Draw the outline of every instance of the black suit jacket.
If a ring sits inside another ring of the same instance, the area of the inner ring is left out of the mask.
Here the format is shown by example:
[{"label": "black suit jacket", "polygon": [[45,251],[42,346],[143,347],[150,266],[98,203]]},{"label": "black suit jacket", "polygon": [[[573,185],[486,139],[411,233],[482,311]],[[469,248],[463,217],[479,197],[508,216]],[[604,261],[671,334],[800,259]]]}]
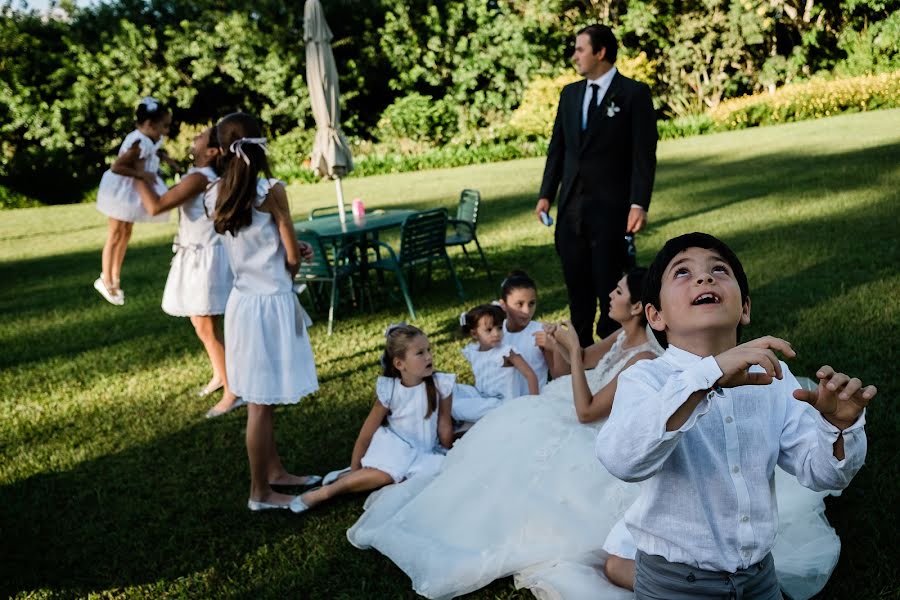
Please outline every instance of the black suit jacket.
[{"label": "black suit jacket", "polygon": [[572,195],[575,181],[579,178],[590,199],[582,209],[582,216],[591,221],[601,221],[627,214],[630,204],[640,204],[645,210],[649,209],[656,165],[657,130],[649,86],[616,73],[599,106],[599,110],[585,131],[581,129],[583,104],[587,81],[583,80],[568,85],[562,90],[548,153],[540,194],[552,203],[561,184],[557,215],[561,218]]}]

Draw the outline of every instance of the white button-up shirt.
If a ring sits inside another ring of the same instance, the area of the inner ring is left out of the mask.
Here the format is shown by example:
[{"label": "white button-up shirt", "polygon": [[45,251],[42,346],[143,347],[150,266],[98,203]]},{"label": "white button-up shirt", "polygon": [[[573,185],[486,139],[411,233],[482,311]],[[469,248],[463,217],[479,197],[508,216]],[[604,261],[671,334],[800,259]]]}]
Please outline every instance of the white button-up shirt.
[{"label": "white button-up shirt", "polygon": [[599,106],[617,71],[616,67],[613,66],[611,69],[596,79],[592,80],[587,80],[587,84],[583,100],[582,113],[582,130],[587,127],[588,110],[592,93],[591,85],[598,85],[596,104]]},{"label": "white button-up shirt", "polygon": [[[765,386],[745,386],[728,389],[713,388],[722,373],[713,357],[702,358],[670,345],[664,355],[652,361],[641,361],[620,374],[611,415],[596,439],[596,456],[613,475],[627,481],[644,481],[638,500],[627,511],[624,519],[640,551],[703,569],[733,572],[761,561],[772,548],[778,526],[774,470],[776,464],[797,477],[802,485],[817,491],[845,488],[863,463],[866,453],[865,414],[843,432],[845,459],[839,462],[833,455],[833,445],[840,432],[808,404],[793,399],[792,391],[801,387],[783,362],[783,378]],[[710,390],[679,430],[666,432],[666,422],[693,392]]]}]

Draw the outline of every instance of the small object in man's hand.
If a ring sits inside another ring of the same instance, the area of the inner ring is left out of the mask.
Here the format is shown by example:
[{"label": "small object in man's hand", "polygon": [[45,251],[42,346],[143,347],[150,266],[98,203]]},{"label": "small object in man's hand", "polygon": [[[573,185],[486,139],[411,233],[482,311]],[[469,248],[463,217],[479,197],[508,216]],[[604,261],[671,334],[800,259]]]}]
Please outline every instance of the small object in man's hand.
[{"label": "small object in man's hand", "polygon": [[545,226],[550,227],[554,222],[552,217],[545,211],[541,211],[539,216],[540,216],[541,221]]}]

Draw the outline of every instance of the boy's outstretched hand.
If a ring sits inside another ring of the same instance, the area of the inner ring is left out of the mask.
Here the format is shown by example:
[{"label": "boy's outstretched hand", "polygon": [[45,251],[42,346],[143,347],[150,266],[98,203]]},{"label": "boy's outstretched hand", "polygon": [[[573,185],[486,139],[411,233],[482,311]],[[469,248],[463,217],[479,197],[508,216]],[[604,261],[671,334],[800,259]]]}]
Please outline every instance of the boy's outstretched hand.
[{"label": "boy's outstretched hand", "polygon": [[872,385],[864,386],[858,378],[850,378],[847,374],[835,372],[833,368],[827,365],[820,368],[816,374],[819,381],[817,389],[811,391],[800,389],[794,391],[793,395],[795,399],[807,402],[822,414],[824,418],[841,430],[845,429],[854,423],[872,398],[877,394],[877,388]]},{"label": "boy's outstretched hand", "polygon": [[[780,363],[775,351],[781,352],[786,358],[793,358],[796,354],[789,343],[785,340],[771,336],[765,336],[737,346],[714,357],[723,374],[716,383],[724,389],[746,385],[766,385],[772,382],[774,378],[781,379],[783,375]],[[758,365],[764,369],[766,373],[748,372],[753,365]]]}]

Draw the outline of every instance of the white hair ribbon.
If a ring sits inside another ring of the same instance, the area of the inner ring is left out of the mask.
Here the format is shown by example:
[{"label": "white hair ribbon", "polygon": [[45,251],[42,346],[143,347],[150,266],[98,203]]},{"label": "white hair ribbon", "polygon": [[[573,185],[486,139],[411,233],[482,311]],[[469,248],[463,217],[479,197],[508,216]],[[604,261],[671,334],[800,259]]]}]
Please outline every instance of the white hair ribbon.
[{"label": "white hair ribbon", "polygon": [[459,319],[459,323],[461,327],[465,327],[467,323],[467,311],[464,311],[460,314]]},{"label": "white hair ribbon", "polygon": [[392,332],[396,329],[405,326],[406,324],[404,321],[399,323],[395,323],[391,324],[385,329],[384,334],[385,338],[389,337]]},{"label": "white hair ribbon", "polygon": [[159,101],[151,96],[146,97],[142,98],[139,104],[145,106],[148,112],[153,112],[157,110],[159,106]]},{"label": "white hair ribbon", "polygon": [[261,138],[240,138],[236,140],[230,145],[229,150],[241,158],[249,166],[251,161],[241,147],[245,144],[253,144],[257,145],[262,149],[264,153],[267,153],[267,142],[266,138],[259,137]]}]

